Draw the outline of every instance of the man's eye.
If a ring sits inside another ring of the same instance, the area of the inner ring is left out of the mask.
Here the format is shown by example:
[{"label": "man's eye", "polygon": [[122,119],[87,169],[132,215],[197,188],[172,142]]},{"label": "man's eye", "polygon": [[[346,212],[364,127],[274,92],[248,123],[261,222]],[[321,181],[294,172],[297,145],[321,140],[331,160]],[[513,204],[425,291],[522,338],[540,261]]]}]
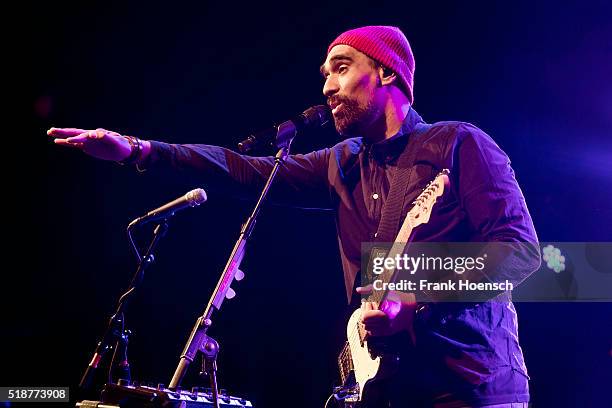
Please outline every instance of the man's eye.
[{"label": "man's eye", "polygon": [[348,66],[344,65],[343,65],[338,68],[338,73],[342,74],[343,73],[347,71],[348,70]]}]

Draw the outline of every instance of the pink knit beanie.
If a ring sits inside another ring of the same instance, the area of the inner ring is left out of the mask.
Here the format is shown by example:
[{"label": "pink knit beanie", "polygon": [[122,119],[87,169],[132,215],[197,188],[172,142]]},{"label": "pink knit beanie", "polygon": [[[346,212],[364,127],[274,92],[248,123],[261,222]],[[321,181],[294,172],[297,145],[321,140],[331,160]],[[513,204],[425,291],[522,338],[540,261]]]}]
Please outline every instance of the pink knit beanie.
[{"label": "pink knit beanie", "polygon": [[334,46],[341,44],[348,45],[365,54],[393,71],[398,77],[411,103],[413,103],[413,80],[415,65],[414,59],[411,48],[405,35],[401,32],[399,28],[390,26],[366,26],[347,31],[339,35],[328,47],[328,54]]}]

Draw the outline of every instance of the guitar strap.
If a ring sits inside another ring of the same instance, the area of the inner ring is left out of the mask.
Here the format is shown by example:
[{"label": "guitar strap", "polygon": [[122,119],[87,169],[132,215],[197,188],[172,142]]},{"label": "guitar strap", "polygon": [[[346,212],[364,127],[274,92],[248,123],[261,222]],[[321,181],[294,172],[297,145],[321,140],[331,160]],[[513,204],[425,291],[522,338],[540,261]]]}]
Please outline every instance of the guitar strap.
[{"label": "guitar strap", "polygon": [[392,179],[390,189],[382,211],[381,219],[375,237],[377,242],[394,242],[400,226],[400,222],[408,192],[408,186],[410,185],[413,167],[423,134],[430,129],[432,125],[424,123],[418,123],[409,137],[405,148],[398,160],[398,164]]}]

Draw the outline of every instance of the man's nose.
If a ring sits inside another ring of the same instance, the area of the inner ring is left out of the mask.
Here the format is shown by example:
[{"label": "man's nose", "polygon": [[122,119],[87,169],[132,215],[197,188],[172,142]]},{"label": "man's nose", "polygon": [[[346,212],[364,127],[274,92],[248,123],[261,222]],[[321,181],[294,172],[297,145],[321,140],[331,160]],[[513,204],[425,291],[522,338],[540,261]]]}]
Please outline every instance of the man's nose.
[{"label": "man's nose", "polygon": [[323,93],[325,97],[329,97],[337,93],[338,91],[338,82],[334,75],[329,75],[326,79],[323,88]]}]

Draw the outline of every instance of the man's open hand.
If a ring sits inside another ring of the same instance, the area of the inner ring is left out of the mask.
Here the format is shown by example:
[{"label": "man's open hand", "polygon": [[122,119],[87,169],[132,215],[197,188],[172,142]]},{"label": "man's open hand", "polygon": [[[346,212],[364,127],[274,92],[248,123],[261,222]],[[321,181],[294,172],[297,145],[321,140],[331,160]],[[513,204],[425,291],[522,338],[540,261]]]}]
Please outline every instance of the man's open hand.
[{"label": "man's open hand", "polygon": [[54,138],[54,143],[79,149],[91,156],[104,160],[109,160],[120,161],[129,157],[132,149],[128,140],[118,133],[103,129],[89,130],[74,128],[50,128],[47,132],[48,135]]}]

